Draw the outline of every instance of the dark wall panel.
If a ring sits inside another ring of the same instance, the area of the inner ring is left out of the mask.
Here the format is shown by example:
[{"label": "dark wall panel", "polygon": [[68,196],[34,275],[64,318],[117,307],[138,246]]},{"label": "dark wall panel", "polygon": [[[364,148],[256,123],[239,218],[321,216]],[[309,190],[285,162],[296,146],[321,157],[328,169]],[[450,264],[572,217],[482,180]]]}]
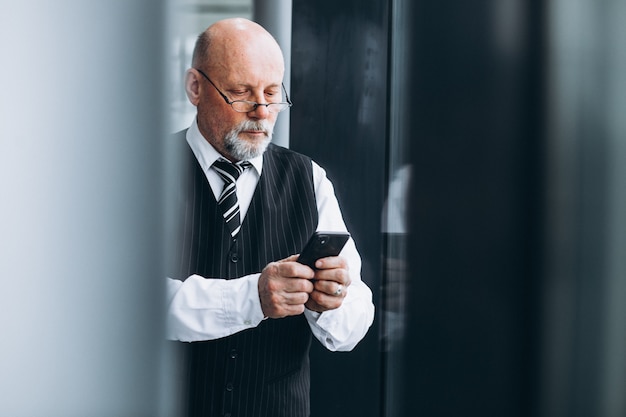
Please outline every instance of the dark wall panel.
[{"label": "dark wall panel", "polygon": [[534,9],[536,2],[492,2],[418,1],[413,4],[411,84],[412,136],[409,140],[414,177],[411,189],[411,227],[409,243],[409,310],[407,349],[410,353],[402,381],[412,389],[405,402],[404,416],[533,416],[533,389],[537,327],[537,289],[541,247],[540,230],[542,139],[541,59],[542,45],[535,37],[541,34],[541,16]]},{"label": "dark wall panel", "polygon": [[[292,81],[292,95],[294,106],[291,112],[290,148],[310,156],[326,169],[338,196],[346,222],[355,239],[363,260],[363,278],[373,290],[378,312],[381,280],[381,255],[383,246],[381,234],[381,214],[384,194],[386,139],[386,76],[387,54],[387,1],[319,1],[293,0]],[[380,382],[379,321],[377,312],[377,318],[367,337],[352,353],[329,353],[315,344],[312,353],[312,416],[380,416]]]}]

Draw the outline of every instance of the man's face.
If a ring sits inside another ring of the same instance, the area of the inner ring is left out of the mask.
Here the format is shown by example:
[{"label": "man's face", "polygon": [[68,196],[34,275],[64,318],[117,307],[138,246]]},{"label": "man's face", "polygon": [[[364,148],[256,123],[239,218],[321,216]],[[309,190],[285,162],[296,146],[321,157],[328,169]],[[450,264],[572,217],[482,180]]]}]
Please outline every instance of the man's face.
[{"label": "man's face", "polygon": [[246,47],[236,53],[229,53],[225,60],[218,65],[200,69],[208,76],[215,86],[195,70],[189,70],[196,76],[198,85],[197,107],[198,111],[198,125],[203,136],[222,154],[232,160],[244,160],[260,155],[271,140],[272,132],[278,113],[270,112],[266,106],[258,106],[255,110],[245,113],[236,112],[219,93],[218,89],[231,101],[242,100],[263,103],[284,101],[281,84],[283,75],[282,56],[274,57],[270,54],[260,54],[257,48]]}]

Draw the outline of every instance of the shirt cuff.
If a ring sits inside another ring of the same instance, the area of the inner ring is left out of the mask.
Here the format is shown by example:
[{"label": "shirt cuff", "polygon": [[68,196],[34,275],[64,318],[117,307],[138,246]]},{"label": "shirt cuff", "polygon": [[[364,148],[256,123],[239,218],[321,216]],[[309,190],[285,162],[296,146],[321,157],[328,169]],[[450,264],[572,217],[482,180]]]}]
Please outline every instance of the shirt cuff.
[{"label": "shirt cuff", "polygon": [[331,351],[337,350],[335,339],[332,334],[334,325],[334,321],[332,318],[333,314],[330,312],[319,313],[308,309],[305,309],[304,315],[308,322],[313,334],[325,348]]},{"label": "shirt cuff", "polygon": [[234,280],[229,280],[235,285],[227,285],[223,287],[223,293],[224,311],[227,315],[227,324],[234,330],[239,331],[251,327],[257,326],[264,318],[258,291],[258,281],[261,274],[257,273]]}]

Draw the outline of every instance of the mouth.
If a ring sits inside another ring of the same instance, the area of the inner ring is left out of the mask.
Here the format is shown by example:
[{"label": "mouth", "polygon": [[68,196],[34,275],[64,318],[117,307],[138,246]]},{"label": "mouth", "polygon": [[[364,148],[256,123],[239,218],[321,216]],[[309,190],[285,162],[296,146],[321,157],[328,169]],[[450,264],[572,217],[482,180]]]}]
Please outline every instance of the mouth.
[{"label": "mouth", "polygon": [[262,136],[267,136],[267,132],[263,130],[246,130],[242,132],[241,133],[255,137]]}]

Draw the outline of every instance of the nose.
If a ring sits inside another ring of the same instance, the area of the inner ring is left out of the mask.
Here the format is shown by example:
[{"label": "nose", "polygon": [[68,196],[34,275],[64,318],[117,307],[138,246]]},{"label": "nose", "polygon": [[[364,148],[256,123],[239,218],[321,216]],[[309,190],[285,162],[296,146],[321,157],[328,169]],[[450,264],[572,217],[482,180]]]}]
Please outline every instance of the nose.
[{"label": "nose", "polygon": [[257,107],[255,109],[248,113],[248,114],[254,118],[259,119],[265,119],[269,117],[270,116],[270,112],[268,107],[267,104],[263,103],[257,103]]}]

